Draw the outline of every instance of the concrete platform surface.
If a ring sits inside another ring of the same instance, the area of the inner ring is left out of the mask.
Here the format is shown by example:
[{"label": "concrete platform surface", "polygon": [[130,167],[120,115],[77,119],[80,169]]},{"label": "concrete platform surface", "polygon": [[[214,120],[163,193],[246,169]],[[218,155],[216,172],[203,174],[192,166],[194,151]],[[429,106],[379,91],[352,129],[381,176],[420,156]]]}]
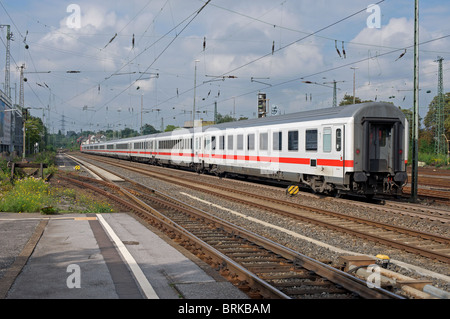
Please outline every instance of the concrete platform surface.
[{"label": "concrete platform surface", "polygon": [[[0,298],[13,299],[185,299],[247,299],[247,296],[200,261],[189,258],[187,254],[171,245],[128,214],[76,215],[59,215],[48,218],[39,214],[12,214],[0,213]],[[33,235],[37,245],[31,250]],[[14,269],[19,269],[18,273],[14,275]],[[23,266],[17,265],[24,260]]]}]

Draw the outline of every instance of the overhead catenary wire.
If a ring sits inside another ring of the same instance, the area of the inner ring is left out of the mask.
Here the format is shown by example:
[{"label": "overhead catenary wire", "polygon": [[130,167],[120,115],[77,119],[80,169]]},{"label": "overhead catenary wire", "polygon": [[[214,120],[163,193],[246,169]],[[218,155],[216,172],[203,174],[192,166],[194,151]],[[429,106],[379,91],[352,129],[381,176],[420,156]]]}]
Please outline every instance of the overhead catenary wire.
[{"label": "overhead catenary wire", "polygon": [[[130,28],[126,30],[126,34],[120,34],[120,31],[118,32],[119,34],[114,47],[120,43],[121,47],[125,47],[123,44],[126,40],[126,48],[128,49],[133,46],[132,45],[132,31],[136,32],[135,35],[136,45],[136,49],[135,51],[129,50],[129,56],[133,57],[136,54],[140,53],[142,49],[146,47],[144,44],[145,41],[139,41],[141,42],[136,41],[141,38],[140,37],[142,34],[142,29],[138,30],[132,30],[132,28]],[[73,90],[73,91],[69,96],[73,94],[78,94],[82,95],[81,91],[87,88],[86,83],[81,84],[81,80],[85,81],[87,80],[88,85],[92,84],[92,87],[89,89],[94,91],[88,93],[87,95],[92,95],[93,97],[95,92],[96,93],[99,86],[102,81],[109,73],[112,74],[114,73],[114,70],[111,70],[111,68],[105,68],[110,71],[102,71],[108,73],[100,77],[96,74],[90,74],[83,79],[80,77],[74,77],[71,79],[79,79],[80,83],[76,90]],[[215,44],[221,44],[218,39],[219,38],[223,38],[221,37],[214,36],[212,32],[210,33],[203,32],[198,34],[198,38],[195,38],[195,36],[189,35],[189,37],[184,35],[180,37],[186,38],[186,42],[190,40],[194,41],[198,40],[198,48],[200,51],[201,47],[201,40],[199,39],[203,39],[205,34],[208,38],[207,39],[207,47],[206,45],[207,57],[205,54],[205,62],[215,54],[218,52],[217,47],[216,48]],[[131,76],[129,82],[127,82],[129,77],[120,78],[122,79],[116,79],[121,82],[120,83],[115,85],[113,81],[112,81],[108,83],[105,82],[101,84],[102,91],[101,92],[101,96],[103,99],[106,95],[107,97],[105,98],[110,98],[115,94],[127,86],[131,83],[132,84],[131,88],[133,86],[137,77],[133,76]],[[148,60],[144,60],[144,56],[138,60],[133,60],[131,65],[127,63],[131,60],[125,56],[127,56],[127,51],[124,50],[120,52],[125,52],[125,54],[123,54],[124,58],[119,62],[121,63],[117,63],[118,59],[114,59],[116,63],[115,62],[115,67],[118,67],[117,68],[121,66],[126,65],[123,71],[134,71],[135,69],[136,68],[141,71],[147,67],[148,65],[153,59],[149,61]],[[268,39],[264,45],[265,50],[266,52],[270,52],[270,54],[276,53],[275,50],[270,50],[270,45],[274,43],[273,42],[272,40],[276,39],[277,48],[282,46],[282,44],[285,44],[289,41],[285,41],[286,37],[283,37],[283,41],[278,41],[278,38],[272,34],[271,37],[273,38]],[[112,31],[103,32],[103,36],[106,41],[99,41],[97,46],[102,46],[106,44],[107,40],[111,38],[115,31],[119,31],[118,30],[115,30],[111,32]],[[159,88],[163,87],[163,89],[166,93],[170,93],[172,94],[167,94],[167,97],[173,96],[175,93],[175,85],[171,88],[165,87],[160,85],[160,82],[161,84],[163,80],[159,80],[161,81],[157,84]],[[222,85],[222,93],[223,93],[221,98],[227,98],[229,93],[227,90],[229,91],[231,87],[228,83]],[[108,51],[111,51],[111,55],[107,54],[109,55],[100,56],[100,54],[96,54],[99,59],[99,60],[106,59],[111,59],[111,57],[114,57],[114,53],[112,49],[113,47],[111,46]],[[176,97],[181,98],[181,94],[184,90],[185,91],[189,92],[189,90],[185,90],[187,85],[183,84],[177,84],[178,89],[179,87],[179,92]],[[96,100],[92,100],[94,106],[98,107],[102,105],[104,101],[101,98]],[[117,106],[121,103],[122,103],[121,99],[117,98],[119,99],[114,100],[113,104],[109,105],[110,109]],[[350,55],[348,57],[353,58],[351,59],[355,58],[356,54],[352,54],[354,53],[354,47],[351,47],[349,51]],[[175,32],[178,33],[180,27],[174,31],[174,34],[169,34],[166,38],[166,44],[168,39],[172,38],[170,37],[175,37]],[[281,83],[284,79],[282,78],[277,79],[274,77],[272,77],[271,83],[276,82]],[[124,19],[121,19],[121,26],[128,22],[130,23],[133,20],[128,20],[124,21]],[[278,62],[278,56],[276,56],[272,59],[274,64]],[[329,46],[325,41],[324,43],[327,47],[327,49],[331,49],[332,47],[331,42]],[[58,76],[62,79],[65,75],[59,74],[60,75],[53,74],[50,76]],[[183,76],[187,79],[187,75],[177,74],[176,76],[181,78]],[[260,74],[247,74],[249,80],[252,75],[258,76]],[[110,91],[109,89],[106,89],[106,85],[107,86],[114,88],[114,91]],[[243,89],[245,90],[238,90],[238,95],[243,91],[247,92],[251,90],[247,90]],[[157,99],[157,105],[161,105],[161,100],[166,100],[160,98],[159,102]],[[275,27],[279,28],[280,31],[286,29],[284,29],[280,27],[282,26],[278,25]],[[300,76],[305,73],[304,71],[300,70],[299,75]],[[72,99],[71,104],[75,105],[77,101],[73,100]],[[261,18],[263,19],[272,20],[268,18],[270,16],[268,16]],[[170,0],[166,0],[166,4],[171,4]],[[341,60],[333,59],[334,64],[335,63]],[[392,58],[392,62],[399,55],[397,54],[396,56]],[[162,70],[161,72],[163,75],[164,73],[169,70]],[[210,65],[205,64],[205,71],[206,67],[210,68]],[[232,68],[230,67],[223,70],[221,71],[229,71],[227,70]],[[342,40],[338,40],[338,45],[340,50],[340,41]],[[348,41],[344,41],[348,43],[345,44],[355,44]],[[216,89],[213,89],[213,95],[217,95],[215,93]],[[373,45],[375,46],[373,47],[381,48],[382,46]],[[148,37],[143,40],[150,39],[151,38],[149,34]],[[328,70],[328,68],[329,64],[323,68]],[[180,102],[184,103],[185,104],[189,102],[184,101],[182,102],[181,99],[180,100]],[[144,1],[139,5],[143,6],[144,5],[146,1],[144,3]],[[156,14],[159,11],[157,10],[152,11]],[[86,49],[85,53],[93,52],[91,51],[93,50],[87,51]],[[165,107],[163,108],[169,111],[169,107]],[[155,33],[151,35],[151,36],[155,36],[156,32],[156,31],[152,31],[155,32]],[[321,35],[317,34],[314,36],[321,37]],[[259,89],[265,89],[265,85],[264,87],[260,87]],[[403,61],[407,62],[407,60],[400,61],[403,65]],[[153,30],[156,30],[157,25],[155,23],[155,29]],[[160,52],[159,50],[157,53],[151,53],[156,55],[156,54]],[[163,54],[163,57],[167,56],[167,54]],[[185,83],[190,83],[190,81],[185,81]],[[152,19],[150,19],[146,22],[148,23]],[[33,40],[33,37],[30,37],[30,40]],[[234,66],[239,66],[239,64],[235,64]],[[152,83],[150,84],[153,86],[156,84]],[[136,83],[142,86],[141,82],[140,83]],[[161,5],[165,2],[163,1],[162,0]],[[270,21],[268,21],[267,25],[269,25]],[[121,37],[120,41],[119,43],[119,39],[120,35]],[[348,49],[347,45],[344,49]],[[242,73],[246,73],[244,69]],[[293,76],[291,77],[296,77],[297,74]],[[153,42],[154,39],[149,40]],[[343,61],[339,62],[337,63],[343,63]],[[333,28],[332,27],[331,31],[335,29]],[[214,1],[211,4],[212,7]],[[134,16],[131,13],[130,16]],[[142,21],[140,21],[141,23],[141,27],[142,25]],[[97,33],[93,35],[98,35],[98,33]],[[111,66],[114,63],[110,63]],[[318,68],[316,68],[312,70],[316,70]],[[205,72],[205,75],[209,73]],[[147,90],[145,94],[147,94],[148,90]],[[272,27],[275,28],[274,24]],[[106,94],[108,91],[109,95]],[[153,108],[153,102],[152,104],[151,102],[152,106]],[[304,34],[308,34],[310,33],[306,33]],[[349,40],[351,39],[347,39],[345,40]],[[384,47],[382,48],[386,48],[388,47]],[[155,65],[155,67],[159,67],[157,66]],[[87,72],[89,71],[85,71],[83,72]],[[68,79],[71,77],[67,77]],[[95,79],[97,76],[97,80]],[[208,88],[204,88],[205,90]],[[233,95],[237,95],[235,94],[233,93]],[[343,51],[342,49],[341,54]],[[172,102],[171,105],[169,106],[172,106]],[[129,17],[126,18],[129,19]],[[143,26],[146,27],[146,25]],[[32,30],[31,27],[30,30]],[[339,36],[336,37],[339,38]],[[342,44],[344,44],[343,41]],[[156,48],[155,45],[154,48]],[[149,55],[151,55],[150,52]],[[255,55],[252,56],[255,57]],[[72,83],[69,84],[72,85]],[[241,88],[243,88],[242,85]],[[131,90],[130,93],[132,93]],[[242,18],[241,21],[243,20]],[[170,21],[169,24],[170,26]],[[400,50],[399,53],[400,55]],[[142,62],[145,61],[144,63]],[[143,91],[139,92],[140,93]],[[178,105],[177,108],[178,110]]]},{"label": "overhead catenary wire", "polygon": [[[182,32],[187,29],[187,28],[197,17],[203,10],[211,1],[212,0],[208,0],[200,9],[192,14],[187,18],[182,21],[185,21],[191,18],[182,29],[179,33],[178,31],[177,34],[165,47],[153,61],[146,69],[143,73],[147,73],[154,64],[168,49],[175,41]],[[99,108],[96,110],[98,111],[100,110],[110,103],[125,92],[137,82],[141,80],[144,75],[145,74],[141,74],[138,78],[138,79],[133,82],[119,93],[105,103]]]}]

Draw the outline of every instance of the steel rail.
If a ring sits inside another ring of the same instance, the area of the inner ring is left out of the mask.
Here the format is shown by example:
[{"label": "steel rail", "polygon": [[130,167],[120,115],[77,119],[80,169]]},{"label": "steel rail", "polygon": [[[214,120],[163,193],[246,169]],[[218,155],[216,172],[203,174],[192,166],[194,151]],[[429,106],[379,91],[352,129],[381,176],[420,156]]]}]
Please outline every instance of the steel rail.
[{"label": "steel rail", "polygon": [[330,215],[360,223],[369,225],[425,239],[431,240],[448,245],[450,244],[449,238],[412,230],[355,217],[352,217],[338,213],[319,209],[312,207],[284,201],[276,199],[272,199],[254,194],[240,191],[236,191],[232,189],[206,183],[201,183],[197,181],[195,185],[192,184],[192,180],[185,179],[178,176],[174,177],[167,174],[153,172],[132,167],[118,163],[111,163],[110,161],[98,160],[105,163],[159,179],[210,194],[216,196],[268,211],[279,213],[289,217],[294,218],[338,231],[352,234],[356,236],[420,255],[447,263],[450,263],[450,255],[437,252],[400,242],[347,227],[341,226],[315,218],[302,215],[298,212],[290,211],[283,208],[283,206],[289,206],[294,209],[305,210],[322,214]]},{"label": "steel rail", "polygon": [[[132,182],[166,199],[173,203],[178,207],[189,210],[189,214],[195,214],[199,217],[212,221],[235,235],[244,237],[255,244],[260,245],[266,249],[280,255],[289,260],[293,260],[294,264],[307,269],[339,285],[352,292],[355,292],[363,298],[377,299],[381,299],[403,298],[381,288],[368,288],[366,282],[346,273],[319,262],[292,250],[228,222],[179,201],[169,196],[135,182]],[[159,212],[132,194],[134,190],[129,190],[111,183],[103,182],[102,185],[109,185],[128,197],[138,205],[138,207],[111,194],[104,190],[98,189],[102,194],[120,202],[143,215],[147,219],[149,218],[157,220],[151,223],[161,225],[157,228],[170,228],[172,232],[176,232],[178,237],[192,242],[194,247],[201,247],[202,252],[212,257],[216,265],[220,265],[222,272],[226,269],[232,274],[232,277],[238,277],[242,281],[248,282],[252,287],[256,286],[260,294],[266,298],[291,298],[255,275],[228,257],[190,233],[186,229],[169,219]],[[97,188],[89,184],[71,179],[66,179],[72,182],[95,190]],[[199,248],[192,248],[190,249],[196,250]],[[211,264],[211,259],[207,261]]]}]

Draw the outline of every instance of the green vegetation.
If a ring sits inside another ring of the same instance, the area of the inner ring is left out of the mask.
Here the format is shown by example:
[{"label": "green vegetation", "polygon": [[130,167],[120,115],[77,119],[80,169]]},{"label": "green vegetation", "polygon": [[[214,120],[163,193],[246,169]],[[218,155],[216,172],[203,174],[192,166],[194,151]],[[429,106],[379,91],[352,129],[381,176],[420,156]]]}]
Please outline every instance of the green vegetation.
[{"label": "green vegetation", "polygon": [[[424,162],[429,166],[442,167],[447,165],[447,156],[442,154],[425,153],[421,153],[419,152],[418,158],[419,162]],[[450,169],[450,166],[446,168]]]},{"label": "green vegetation", "polygon": [[39,212],[41,208],[50,206],[53,204],[52,197],[50,194],[49,185],[42,180],[31,177],[30,178],[26,178],[16,181],[15,185],[4,194],[0,195],[0,211],[5,212]]},{"label": "green vegetation", "polygon": [[22,213],[27,212],[31,213],[40,212],[43,214],[66,213],[109,213],[115,211],[109,203],[97,201],[84,194],[78,194],[72,189],[52,187],[50,184],[39,178],[29,177],[15,181],[14,186],[3,184],[0,195],[0,212],[13,212]]},{"label": "green vegetation", "polygon": [[[40,178],[28,177],[21,174],[19,169],[16,171],[15,180],[10,181],[10,171],[5,160],[0,160],[0,212],[31,213],[41,212],[43,214],[68,213],[109,213],[115,211],[109,203],[100,201],[81,192],[79,193],[72,189],[54,186]],[[43,172],[46,176],[51,173],[55,173],[58,169],[54,164],[54,153],[46,152],[35,156],[36,162],[42,162],[51,166]]]}]

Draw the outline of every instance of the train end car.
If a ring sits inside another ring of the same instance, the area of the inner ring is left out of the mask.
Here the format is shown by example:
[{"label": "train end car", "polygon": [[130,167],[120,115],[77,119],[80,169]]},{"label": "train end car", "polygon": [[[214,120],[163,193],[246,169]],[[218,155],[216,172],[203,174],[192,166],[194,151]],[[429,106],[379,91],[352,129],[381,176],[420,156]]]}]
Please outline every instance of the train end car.
[{"label": "train end car", "polygon": [[408,128],[408,122],[403,112],[392,104],[388,103],[367,103],[359,106],[352,116],[353,120],[353,136],[352,140],[353,172],[351,176],[350,185],[352,193],[363,194],[370,197],[376,194],[382,194],[399,195],[407,181],[406,167],[408,158],[409,133]]},{"label": "train end car", "polygon": [[407,181],[406,166],[408,155],[408,123],[403,112],[391,103],[365,103],[265,118],[234,122],[192,129],[184,129],[172,132],[82,146],[82,151],[92,154],[115,157],[152,164],[172,166],[178,168],[190,168],[196,171],[221,175],[237,175],[284,181],[310,187],[314,192],[339,195],[345,193],[363,195],[370,197],[376,194],[398,195]]}]

